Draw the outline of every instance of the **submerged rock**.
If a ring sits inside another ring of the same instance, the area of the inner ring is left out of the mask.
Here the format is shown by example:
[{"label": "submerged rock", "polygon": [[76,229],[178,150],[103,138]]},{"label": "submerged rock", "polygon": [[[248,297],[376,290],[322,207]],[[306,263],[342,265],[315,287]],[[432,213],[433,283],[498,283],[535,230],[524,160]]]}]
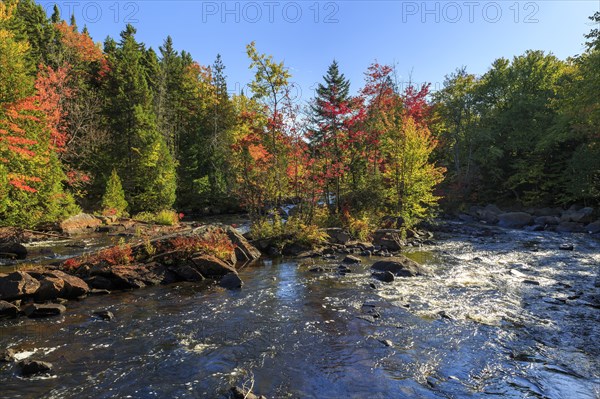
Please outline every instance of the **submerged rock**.
[{"label": "submerged rock", "polygon": [[34,376],[32,375],[50,373],[53,367],[51,363],[35,360],[23,360],[19,364],[21,371],[21,375],[25,377]]},{"label": "submerged rock", "polygon": [[410,259],[403,255],[399,255],[388,260],[379,261],[374,263],[371,268],[377,271],[390,272],[399,277],[413,277],[417,276],[430,275],[431,273],[427,268]]},{"label": "submerged rock", "polygon": [[562,250],[570,251],[574,250],[574,245],[571,243],[562,243],[564,244],[560,244],[559,249]]},{"label": "submerged rock", "polygon": [[32,318],[40,318],[54,316],[59,315],[65,312],[66,310],[65,306],[60,304],[28,304],[23,310],[26,316]]},{"label": "submerged rock", "polygon": [[112,321],[115,317],[113,313],[111,311],[107,310],[101,310],[99,311],[95,311],[93,314],[93,315],[102,320],[107,321]]}]

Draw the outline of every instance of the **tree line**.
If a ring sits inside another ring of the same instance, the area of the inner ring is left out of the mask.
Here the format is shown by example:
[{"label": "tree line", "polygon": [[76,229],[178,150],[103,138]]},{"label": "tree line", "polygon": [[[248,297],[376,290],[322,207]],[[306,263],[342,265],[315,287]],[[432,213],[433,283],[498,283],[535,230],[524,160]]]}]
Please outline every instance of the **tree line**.
[{"label": "tree line", "polygon": [[301,226],[348,224],[360,229],[378,223],[383,215],[400,216],[408,226],[431,215],[440,200],[448,206],[495,200],[526,204],[594,203],[600,199],[598,130],[599,31],[589,33],[586,53],[564,61],[538,51],[529,51],[511,61],[499,58],[483,76],[474,76],[462,68],[447,76],[443,89],[430,94],[429,85],[400,87],[394,65],[372,64],[365,73],[365,84],[352,95],[349,82],[334,60],[308,104],[298,104],[292,97],[291,75],[286,65],[259,51],[253,42],[247,46],[248,63],[254,74],[249,93],[229,95],[225,67],[220,55],[209,67],[197,63],[189,52],[176,50],[169,36],[157,51],[136,40],[136,29],[128,24],[116,40],[109,37],[102,43],[94,43],[86,28],[79,29],[74,18],[63,22],[57,6],[50,18],[33,0],[4,0],[0,4],[0,220],[3,225],[30,226],[57,221],[83,209],[116,216],[169,209],[192,210],[212,205],[224,209],[246,209],[256,221],[272,218],[274,209],[295,203],[295,219]]}]

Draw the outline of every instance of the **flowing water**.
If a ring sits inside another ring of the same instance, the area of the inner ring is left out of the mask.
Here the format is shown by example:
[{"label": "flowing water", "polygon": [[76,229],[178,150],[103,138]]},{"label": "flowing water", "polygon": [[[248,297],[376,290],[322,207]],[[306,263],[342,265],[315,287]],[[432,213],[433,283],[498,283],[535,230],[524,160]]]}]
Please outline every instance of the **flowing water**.
[{"label": "flowing water", "polygon": [[[436,246],[420,248],[409,256],[429,266],[436,276],[398,279],[389,285],[372,280],[368,267],[375,259],[365,259],[348,275],[310,273],[309,269],[321,260],[264,260],[239,272],[246,285],[239,291],[228,291],[216,287],[190,284],[162,286],[69,302],[64,316],[42,320],[19,319],[0,322],[0,347],[16,348],[19,358],[33,358],[54,363],[53,376],[22,380],[14,364],[0,364],[0,398],[226,398],[230,386],[253,386],[253,391],[271,398],[529,398],[600,399],[600,313],[597,283],[600,260],[600,243],[592,237],[496,229],[450,224],[451,234],[442,233]],[[116,319],[108,323],[92,317],[94,310],[112,310]],[[575,251],[559,251],[558,246],[566,240],[575,244]]]}]

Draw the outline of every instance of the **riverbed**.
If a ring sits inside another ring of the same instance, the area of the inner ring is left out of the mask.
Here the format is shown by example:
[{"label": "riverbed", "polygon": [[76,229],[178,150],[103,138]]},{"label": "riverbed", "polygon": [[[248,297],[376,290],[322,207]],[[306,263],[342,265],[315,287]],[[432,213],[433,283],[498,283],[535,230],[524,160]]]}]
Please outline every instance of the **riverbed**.
[{"label": "riverbed", "polygon": [[[431,268],[434,277],[399,278],[389,285],[370,278],[369,265],[380,258],[362,258],[363,264],[349,266],[353,273],[342,275],[335,272],[316,273],[309,270],[320,264],[340,264],[342,256],[337,260],[264,259],[239,271],[245,286],[236,292],[208,285],[184,283],[94,297],[67,303],[67,312],[57,318],[0,320],[0,347],[17,349],[19,359],[33,358],[54,364],[53,375],[28,379],[20,378],[15,363],[0,363],[0,398],[226,398],[231,386],[252,386],[253,392],[272,398],[529,398],[600,399],[600,298],[599,293],[600,241],[587,235],[519,231],[449,222],[436,237],[436,245],[411,249],[407,255]],[[116,319],[106,322],[93,317],[97,310],[111,310]],[[573,243],[573,252],[558,249],[564,242]]]}]

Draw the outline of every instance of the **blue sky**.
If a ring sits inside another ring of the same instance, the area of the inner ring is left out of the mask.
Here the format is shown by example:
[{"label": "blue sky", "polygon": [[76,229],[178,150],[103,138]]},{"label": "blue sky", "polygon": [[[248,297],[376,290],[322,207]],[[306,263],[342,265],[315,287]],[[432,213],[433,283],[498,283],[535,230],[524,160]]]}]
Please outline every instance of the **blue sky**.
[{"label": "blue sky", "polygon": [[[526,49],[540,49],[564,58],[583,52],[584,34],[594,28],[587,18],[600,9],[600,0],[520,1],[284,1],[169,1],[153,0],[131,1],[98,1],[73,0],[57,2],[64,18],[73,11],[80,27],[86,24],[94,40],[102,42],[108,34],[116,39],[128,21],[138,29],[137,39],[156,49],[168,35],[172,35],[176,49],[189,51],[200,64],[211,64],[218,52],[223,58],[231,90],[239,89],[252,80],[244,45],[255,40],[258,50],[285,62],[301,90],[302,99],[310,99],[315,83],[320,81],[332,59],[337,59],[341,69],[351,81],[354,92],[363,85],[365,69],[375,60],[381,63],[395,64],[402,81],[431,82],[434,88],[441,85],[446,74],[463,65],[472,73],[483,74],[495,58],[521,55]],[[50,12],[55,1],[37,1]]]}]

